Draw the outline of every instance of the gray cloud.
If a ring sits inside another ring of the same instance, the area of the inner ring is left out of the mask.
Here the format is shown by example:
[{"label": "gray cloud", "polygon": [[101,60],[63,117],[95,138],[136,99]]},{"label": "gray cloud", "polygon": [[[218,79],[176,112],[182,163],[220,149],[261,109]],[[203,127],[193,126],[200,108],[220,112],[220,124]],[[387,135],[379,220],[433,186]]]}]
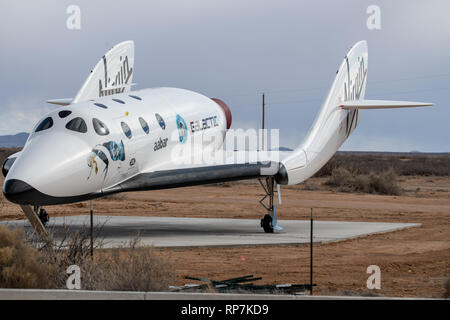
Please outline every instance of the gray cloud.
[{"label": "gray cloud", "polygon": [[[329,1],[236,1],[142,1],[132,0],[112,6],[110,1],[19,1],[3,0],[0,5],[0,37],[2,44],[0,85],[2,89],[2,118],[0,122],[0,135],[30,129],[34,122],[52,107],[44,103],[45,99],[74,96],[91,69],[106,50],[120,41],[134,39],[136,47],[136,71],[134,81],[138,83],[137,89],[155,86],[172,86],[190,89],[225,100],[231,108],[235,122],[244,126],[260,125],[260,93],[267,92],[267,126],[281,129],[282,144],[293,147],[306,135],[332,83],[335,72],[348,49],[357,41],[365,38],[369,44],[369,66],[367,98],[421,100],[435,102],[435,108],[418,110],[383,110],[362,112],[360,125],[342,148],[408,151],[412,149],[426,151],[450,151],[447,124],[450,114],[447,101],[447,94],[450,82],[450,20],[448,16],[450,5],[448,1]],[[71,31],[66,28],[66,9],[69,4],[80,5],[82,17],[81,30]],[[375,3],[381,7],[381,30],[373,31],[366,29],[366,7]]]}]

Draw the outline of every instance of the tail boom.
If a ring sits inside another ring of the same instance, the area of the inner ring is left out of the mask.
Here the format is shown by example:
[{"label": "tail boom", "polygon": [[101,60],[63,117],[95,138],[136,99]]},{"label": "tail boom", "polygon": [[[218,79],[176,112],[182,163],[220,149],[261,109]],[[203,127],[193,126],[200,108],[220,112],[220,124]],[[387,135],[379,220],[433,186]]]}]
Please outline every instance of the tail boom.
[{"label": "tail boom", "polygon": [[375,100],[364,100],[367,79],[368,57],[367,41],[360,41],[353,46],[345,57],[337,73],[327,98],[305,140],[293,151],[282,159],[280,169],[276,178],[278,183],[291,185],[300,183],[312,176],[325,165],[347,139],[358,124],[361,109],[381,109],[431,106],[433,103],[401,101]]}]

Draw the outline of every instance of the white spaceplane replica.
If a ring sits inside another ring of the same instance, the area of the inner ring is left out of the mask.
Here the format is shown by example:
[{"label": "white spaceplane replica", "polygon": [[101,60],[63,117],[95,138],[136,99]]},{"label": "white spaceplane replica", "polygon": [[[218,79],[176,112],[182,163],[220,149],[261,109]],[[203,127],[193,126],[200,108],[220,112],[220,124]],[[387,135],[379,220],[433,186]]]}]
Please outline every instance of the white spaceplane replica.
[{"label": "white spaceplane replica", "polygon": [[[431,106],[431,103],[372,100],[364,100],[368,66],[368,50],[366,41],[357,42],[347,54],[338,70],[330,91],[307,137],[295,150],[274,155],[260,150],[255,161],[249,161],[248,157],[234,157],[235,150],[224,150],[224,142],[232,121],[231,111],[223,101],[187,90],[161,87],[131,91],[134,68],[134,41],[126,41],[116,45],[102,57],[74,98],[47,101],[61,106],[46,115],[32,130],[22,151],[12,155],[3,163],[2,171],[5,178],[3,193],[8,200],[21,206],[35,228],[40,227],[43,206],[79,202],[121,192],[162,189],[246,179],[259,179],[270,201],[261,225],[266,232],[272,232],[276,226],[273,196],[279,185],[298,184],[310,177],[326,164],[357,126],[362,109],[372,109]],[[203,159],[206,153],[216,161],[186,161],[197,156]],[[219,153],[226,156],[215,157]]]}]

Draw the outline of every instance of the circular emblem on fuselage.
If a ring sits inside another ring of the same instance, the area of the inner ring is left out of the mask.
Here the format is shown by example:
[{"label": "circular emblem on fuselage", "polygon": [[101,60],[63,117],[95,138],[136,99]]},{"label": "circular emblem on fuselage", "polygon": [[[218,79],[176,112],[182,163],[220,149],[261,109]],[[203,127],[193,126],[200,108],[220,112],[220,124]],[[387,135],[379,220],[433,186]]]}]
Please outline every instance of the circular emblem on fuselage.
[{"label": "circular emblem on fuselage", "polygon": [[160,126],[164,131],[166,127],[166,125],[164,119],[157,113],[156,112],[155,116]]},{"label": "circular emblem on fuselage", "polygon": [[180,143],[185,143],[187,139],[188,131],[187,126],[185,121],[180,115],[176,115],[176,121],[179,135],[179,139]]},{"label": "circular emblem on fuselage", "polygon": [[103,144],[104,148],[105,147],[109,150],[112,162],[113,161],[118,161],[116,160],[124,161],[125,159],[125,154],[124,145],[122,141],[121,141],[119,145],[118,143],[114,141],[110,141]]}]

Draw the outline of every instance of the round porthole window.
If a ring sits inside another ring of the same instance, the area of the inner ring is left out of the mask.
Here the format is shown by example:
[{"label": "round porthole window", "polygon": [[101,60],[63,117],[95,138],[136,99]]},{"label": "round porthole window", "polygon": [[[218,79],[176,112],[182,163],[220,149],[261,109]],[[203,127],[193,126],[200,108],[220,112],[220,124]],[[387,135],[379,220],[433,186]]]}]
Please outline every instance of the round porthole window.
[{"label": "round porthole window", "polygon": [[93,121],[93,125],[95,132],[99,135],[108,135],[109,133],[109,131],[106,125],[101,121],[95,118],[93,118],[92,123]]},{"label": "round porthole window", "polygon": [[127,138],[131,139],[132,137],[132,133],[130,128],[125,122],[121,122],[121,126],[123,131]]},{"label": "round porthole window", "polygon": [[149,134],[149,127],[147,122],[141,117],[139,117],[139,121],[143,130],[146,134]]}]

